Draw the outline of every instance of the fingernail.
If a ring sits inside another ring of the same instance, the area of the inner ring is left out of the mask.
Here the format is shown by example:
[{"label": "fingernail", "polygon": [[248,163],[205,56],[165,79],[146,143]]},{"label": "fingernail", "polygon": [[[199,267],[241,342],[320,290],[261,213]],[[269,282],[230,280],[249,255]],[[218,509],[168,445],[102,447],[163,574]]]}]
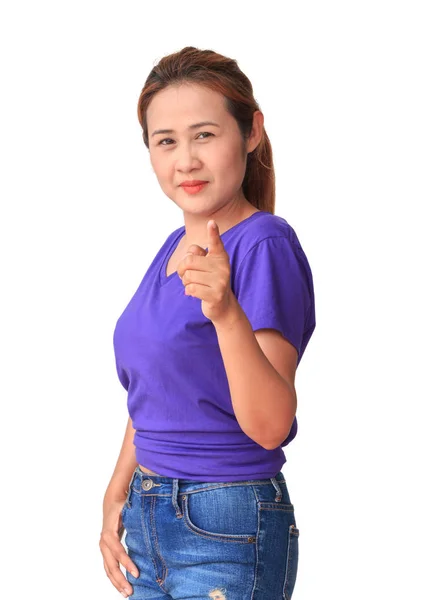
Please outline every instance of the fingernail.
[{"label": "fingernail", "polygon": [[138,577],[137,573],[134,569],[132,572],[131,570],[131,574],[136,578]]}]

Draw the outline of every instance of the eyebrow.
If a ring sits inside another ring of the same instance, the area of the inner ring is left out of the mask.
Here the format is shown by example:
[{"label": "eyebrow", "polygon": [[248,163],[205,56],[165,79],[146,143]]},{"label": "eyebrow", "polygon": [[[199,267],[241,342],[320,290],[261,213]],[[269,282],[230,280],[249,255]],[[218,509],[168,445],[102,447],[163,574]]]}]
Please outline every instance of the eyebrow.
[{"label": "eyebrow", "polygon": [[[188,129],[192,130],[200,127],[207,126],[212,126],[221,127],[217,123],[210,121],[201,121],[203,122],[196,123],[189,126]],[[171,129],[158,129],[153,132],[151,137],[152,137],[157,134],[162,134],[175,133],[175,131]]]}]

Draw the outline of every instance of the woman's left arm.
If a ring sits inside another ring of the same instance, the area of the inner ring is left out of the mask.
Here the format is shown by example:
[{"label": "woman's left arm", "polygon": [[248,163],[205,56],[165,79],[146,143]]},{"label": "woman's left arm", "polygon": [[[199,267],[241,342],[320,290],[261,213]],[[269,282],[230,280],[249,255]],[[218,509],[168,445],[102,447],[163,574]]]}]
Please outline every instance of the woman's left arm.
[{"label": "woman's left arm", "polygon": [[283,337],[281,333],[274,329],[261,329],[254,332],[248,319],[234,294],[231,292],[231,307],[226,313],[224,318],[214,324],[228,380],[234,412],[241,429],[252,439],[266,449],[270,450],[280,446],[289,434],[297,410],[297,399],[295,387],[295,377],[298,353],[295,347]]},{"label": "woman's left arm", "polygon": [[[242,261],[243,270],[239,267],[239,296],[235,295],[231,286],[231,264],[214,219],[207,222],[208,251],[193,243],[178,267],[178,273],[185,287],[185,293],[200,299],[202,312],[214,325],[228,381],[234,413],[241,428],[250,438],[269,451],[280,446],[289,435],[297,410],[297,398],[294,382],[298,358],[298,346],[291,343],[282,335],[281,330],[289,332],[291,340],[300,341],[304,323],[304,316],[311,307],[310,293],[296,254],[287,237],[283,236],[270,237],[254,245],[248,253],[250,262]],[[264,328],[264,323],[275,324],[273,328]],[[254,333],[248,313],[255,324]],[[239,303],[240,294],[245,303]],[[285,274],[281,279],[280,272]]]}]

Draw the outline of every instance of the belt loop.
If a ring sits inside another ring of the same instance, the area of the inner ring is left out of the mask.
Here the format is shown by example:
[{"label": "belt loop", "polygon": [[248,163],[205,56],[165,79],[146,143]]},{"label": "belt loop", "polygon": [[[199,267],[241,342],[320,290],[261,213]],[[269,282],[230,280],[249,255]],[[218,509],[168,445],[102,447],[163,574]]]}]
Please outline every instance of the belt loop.
[{"label": "belt loop", "polygon": [[172,502],[174,506],[176,513],[177,517],[179,517],[179,518],[183,516],[180,508],[177,501],[178,487],[178,478],[173,478]]},{"label": "belt loop", "polygon": [[136,475],[137,475],[137,466],[134,470],[129,483],[127,493],[130,491],[132,485]]},{"label": "belt loop", "polygon": [[130,507],[131,509],[130,499],[131,491],[133,482],[136,475],[136,470],[134,470],[129,483],[128,488],[126,492],[126,499],[125,503],[129,509]]},{"label": "belt loop", "polygon": [[282,498],[282,492],[277,481],[275,477],[272,477],[271,480],[272,483],[277,492],[275,499],[276,502],[280,502]]}]

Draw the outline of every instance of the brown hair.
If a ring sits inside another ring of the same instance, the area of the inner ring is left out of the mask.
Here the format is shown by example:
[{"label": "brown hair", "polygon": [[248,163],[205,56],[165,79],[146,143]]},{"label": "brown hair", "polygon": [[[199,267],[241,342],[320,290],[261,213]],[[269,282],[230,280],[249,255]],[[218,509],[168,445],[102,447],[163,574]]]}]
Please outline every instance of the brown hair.
[{"label": "brown hair", "polygon": [[[151,71],[147,78],[138,101],[137,111],[138,119],[142,127],[144,144],[149,149],[146,113],[147,109],[155,94],[170,85],[189,82],[199,84],[222,94],[225,98],[226,108],[237,122],[243,140],[247,141],[251,131],[254,111],[261,110],[253,95],[252,84],[245,74],[241,71],[236,61],[210,50],[201,50],[192,46],[188,46],[175,53],[163,57]],[[275,214],[275,176],[271,144],[264,127],[263,136],[257,147],[248,154],[245,174],[242,185],[243,192],[247,200],[258,209]]]}]

